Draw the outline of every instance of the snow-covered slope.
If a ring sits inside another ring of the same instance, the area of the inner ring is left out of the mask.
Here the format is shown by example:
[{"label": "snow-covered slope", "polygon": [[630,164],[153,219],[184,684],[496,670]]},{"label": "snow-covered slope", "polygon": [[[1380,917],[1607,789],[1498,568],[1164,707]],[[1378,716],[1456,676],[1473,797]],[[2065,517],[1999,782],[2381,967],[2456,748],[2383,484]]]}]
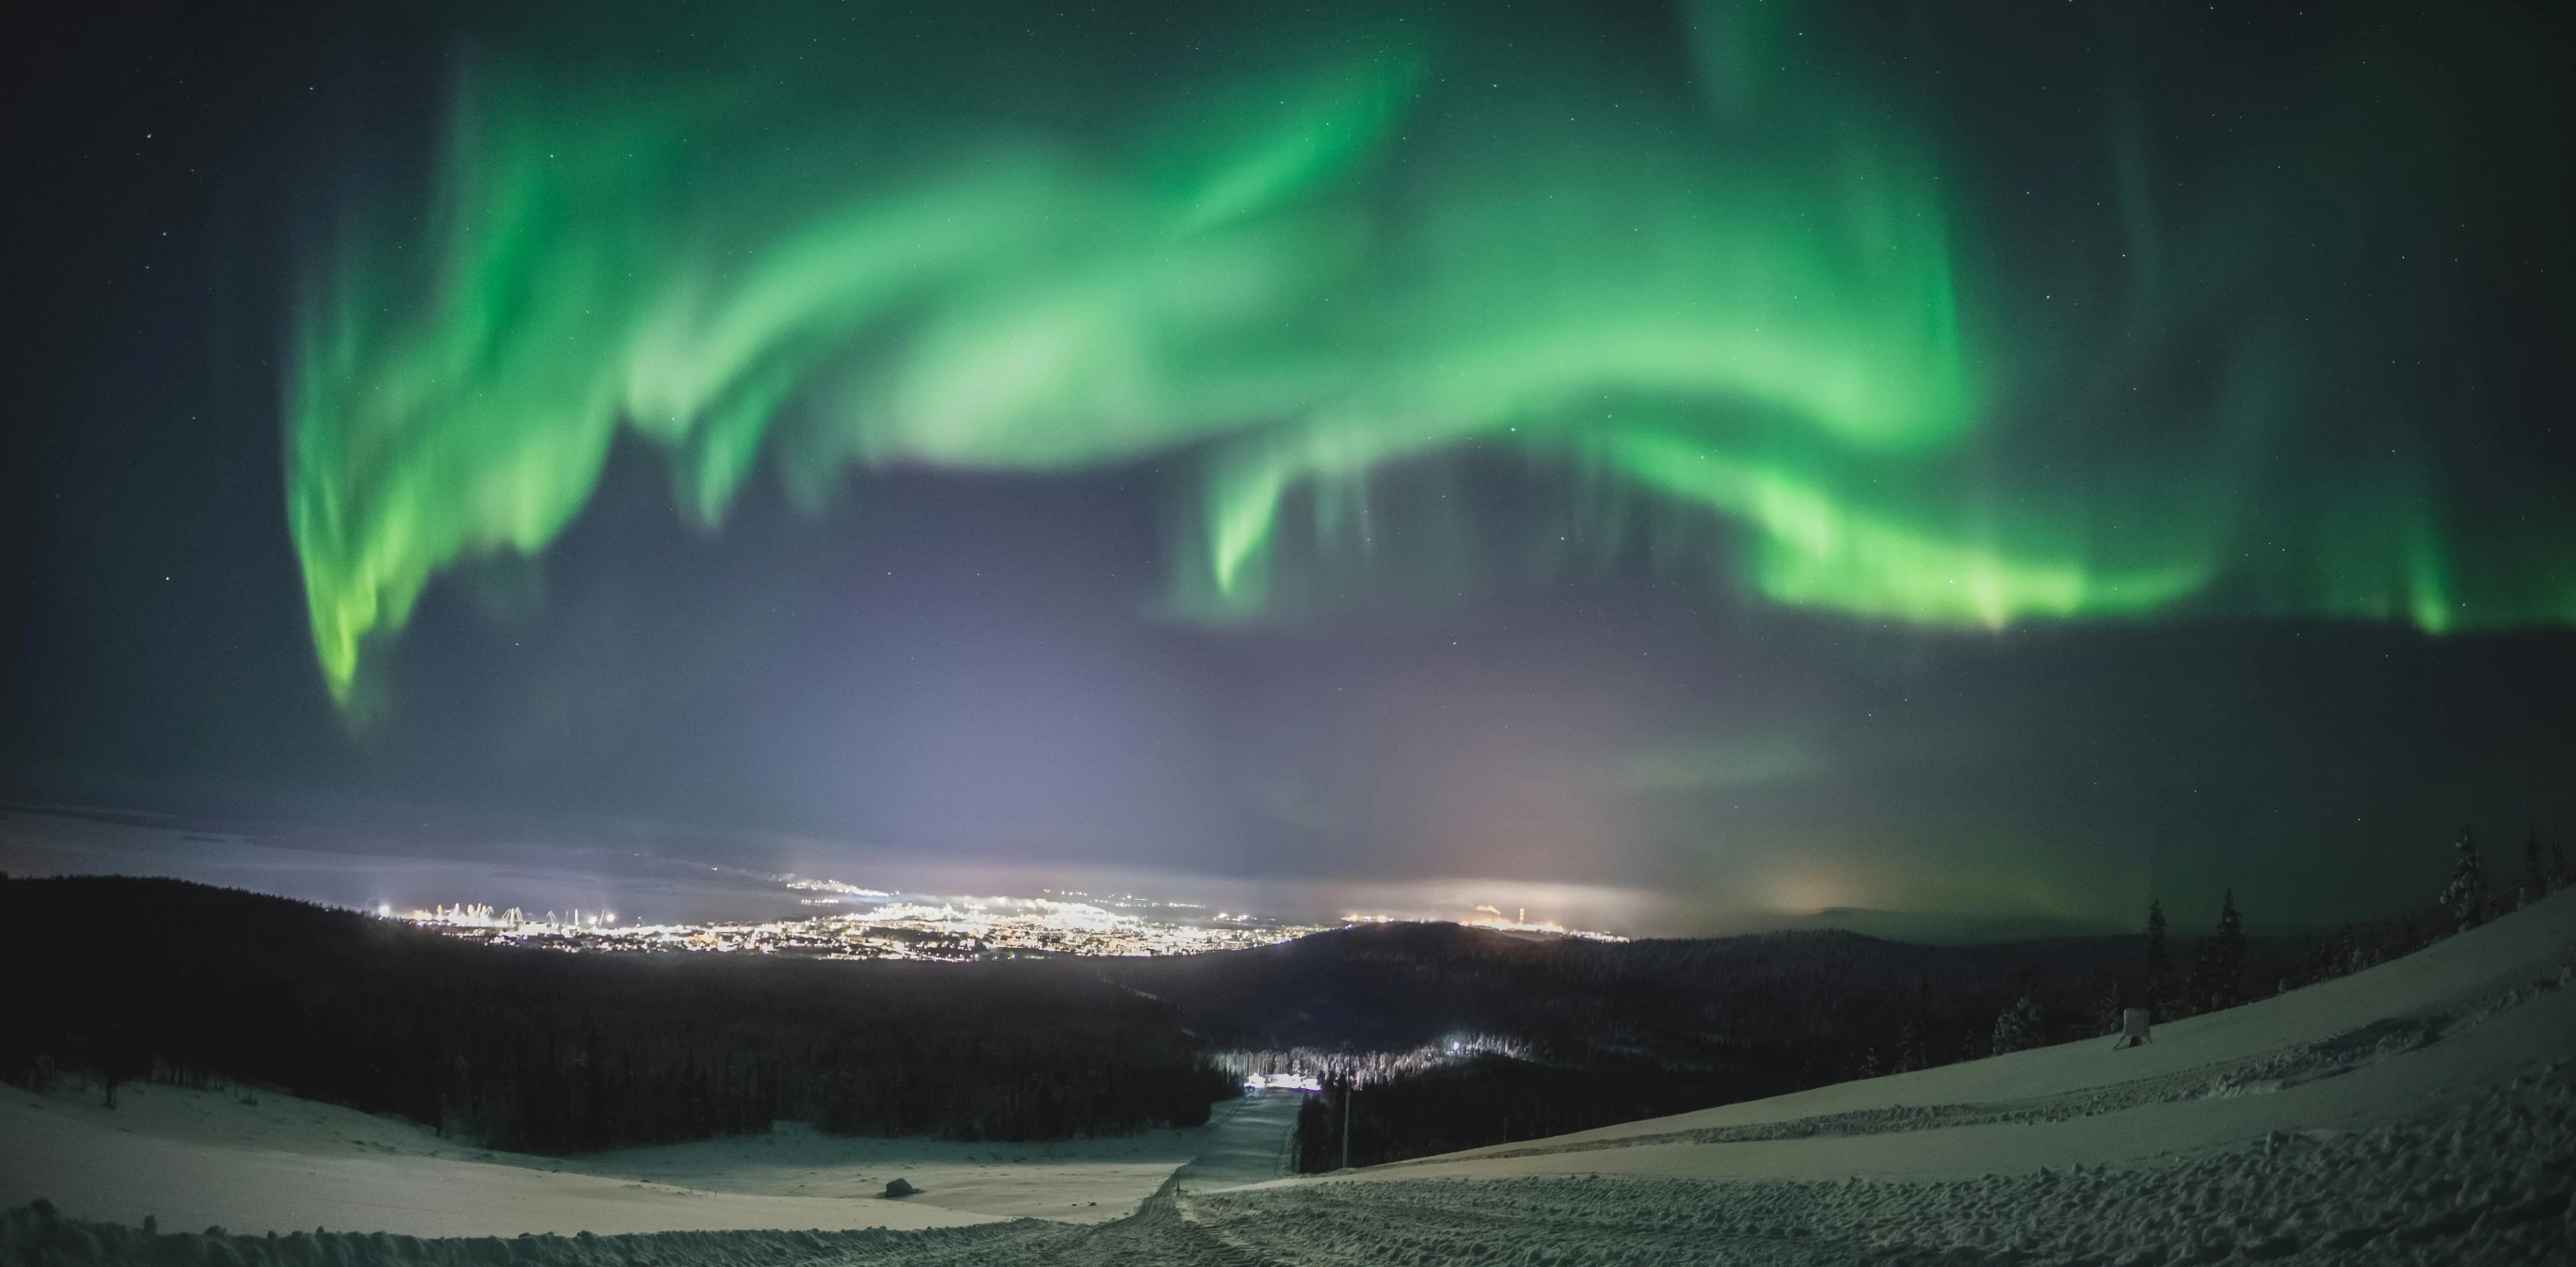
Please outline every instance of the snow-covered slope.
[{"label": "snow-covered slope", "polygon": [[[1294,1096],[1222,1104],[1208,1127],[1039,1145],[832,1137],[789,1123],[767,1134],[560,1159],[477,1150],[400,1120],[280,1095],[129,1085],[111,1111],[94,1089],[46,1096],[0,1086],[0,1207],[45,1197],[74,1217],[132,1224],[154,1215],[162,1227],[194,1229],[215,1225],[256,1234],[322,1227],[423,1236],[785,1228],[929,1228],[1024,1216],[1088,1224],[1128,1216],[1183,1165],[1230,1183],[1282,1173],[1275,1163],[1293,1120]],[[900,1202],[880,1198],[887,1181],[900,1175],[922,1191]]]},{"label": "snow-covered slope", "polygon": [[[44,1195],[77,1216],[132,1224],[152,1215],[164,1228],[196,1230],[214,1224],[254,1234],[319,1227],[423,1236],[515,1235],[521,1232],[625,1232],[695,1229],[866,1227],[913,1229],[995,1221],[997,1216],[894,1201],[855,1202],[775,1193],[713,1192],[667,1183],[560,1170],[560,1161],[457,1149],[410,1124],[280,1096],[264,1097],[258,1114],[225,1111],[224,1095],[167,1088],[127,1088],[114,1111],[0,1088],[0,1190],[12,1204]],[[239,1139],[219,1134],[227,1124],[242,1127]]]}]

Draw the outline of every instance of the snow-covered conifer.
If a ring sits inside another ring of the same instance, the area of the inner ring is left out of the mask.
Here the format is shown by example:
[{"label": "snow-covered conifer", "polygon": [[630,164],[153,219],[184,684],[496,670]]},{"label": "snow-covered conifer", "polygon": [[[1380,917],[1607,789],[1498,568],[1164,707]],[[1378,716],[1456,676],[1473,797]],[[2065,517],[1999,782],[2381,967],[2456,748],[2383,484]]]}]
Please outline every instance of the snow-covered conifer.
[{"label": "snow-covered conifer", "polygon": [[2471,829],[2464,827],[2454,845],[2455,863],[2453,875],[2442,896],[2441,906],[2458,921],[2462,931],[2482,924],[2492,915],[2492,896],[2481,858]]},{"label": "snow-covered conifer", "polygon": [[1992,1051],[1998,1055],[2041,1046],[2042,1014],[2032,995],[2026,990],[1999,1014],[1993,1030]]}]

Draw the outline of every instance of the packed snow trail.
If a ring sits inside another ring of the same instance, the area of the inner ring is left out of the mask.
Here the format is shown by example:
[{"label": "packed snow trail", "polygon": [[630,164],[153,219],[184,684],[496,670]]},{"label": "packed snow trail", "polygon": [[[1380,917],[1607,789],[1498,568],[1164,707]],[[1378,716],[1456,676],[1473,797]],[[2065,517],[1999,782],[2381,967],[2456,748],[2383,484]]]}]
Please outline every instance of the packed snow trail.
[{"label": "packed snow trail", "polygon": [[506,1263],[569,1267],[604,1267],[609,1264],[700,1264],[743,1267],[759,1264],[846,1264],[850,1267],[1008,1267],[1044,1263],[1056,1267],[1136,1267],[1164,1263],[1206,1267],[1259,1267],[1271,1261],[1226,1245],[1215,1233],[1181,1218],[1175,1203],[1176,1182],[1169,1182],[1130,1216],[1105,1224],[1079,1225],[1032,1219],[976,1226],[909,1231],[668,1232],[605,1237],[421,1238],[375,1233],[296,1233],[285,1236],[232,1235],[219,1228],[166,1234],[65,1219],[42,1201],[0,1214],[0,1263],[61,1267],[66,1263],[186,1264],[195,1267],[310,1267],[374,1264],[430,1264],[475,1267]]}]

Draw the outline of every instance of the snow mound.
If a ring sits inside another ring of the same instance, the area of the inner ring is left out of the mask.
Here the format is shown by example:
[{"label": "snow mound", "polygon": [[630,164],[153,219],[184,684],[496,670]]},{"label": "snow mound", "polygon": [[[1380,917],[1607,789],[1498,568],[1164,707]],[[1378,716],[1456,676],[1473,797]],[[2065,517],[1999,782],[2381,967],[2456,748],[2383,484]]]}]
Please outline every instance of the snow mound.
[{"label": "snow mound", "polygon": [[911,1232],[859,1231],[670,1232],[618,1235],[421,1238],[391,1233],[319,1232],[261,1236],[236,1235],[214,1226],[199,1232],[159,1232],[65,1218],[41,1199],[0,1214],[0,1263],[28,1267],[74,1264],[159,1264],[165,1267],[318,1267],[322,1265],[423,1264],[432,1267],[605,1267],[628,1264],[699,1264],[722,1267],[825,1262],[937,1264],[991,1261],[986,1252],[998,1242],[1022,1249],[1045,1238],[1032,1230],[1059,1227],[1030,1220]]}]

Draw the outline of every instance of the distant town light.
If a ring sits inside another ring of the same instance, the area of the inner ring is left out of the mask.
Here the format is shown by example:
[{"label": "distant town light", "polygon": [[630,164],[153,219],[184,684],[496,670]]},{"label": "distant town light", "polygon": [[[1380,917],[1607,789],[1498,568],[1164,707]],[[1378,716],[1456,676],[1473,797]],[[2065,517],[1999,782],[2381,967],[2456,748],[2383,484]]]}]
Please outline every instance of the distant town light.
[{"label": "distant town light", "polygon": [[[781,876],[790,891],[829,893],[830,898],[798,897],[800,905],[841,904],[864,908],[758,923],[618,925],[615,911],[546,911],[541,921],[514,907],[497,913],[491,904],[441,904],[400,917],[419,926],[479,941],[573,951],[681,951],[794,955],[830,959],[913,959],[951,961],[1026,954],[1142,957],[1254,948],[1329,930],[1332,925],[1300,925],[1227,910],[1197,916],[1206,907],[1116,894],[1079,902],[1070,890],[1039,898],[897,895],[840,882]],[[1525,908],[1504,919],[1491,907],[1478,907],[1485,915],[1458,923],[1501,931],[1625,942],[1624,936],[1527,921]],[[1399,915],[1351,913],[1341,920],[1343,926],[1398,922]],[[376,914],[395,918],[391,904],[379,903]]]}]

